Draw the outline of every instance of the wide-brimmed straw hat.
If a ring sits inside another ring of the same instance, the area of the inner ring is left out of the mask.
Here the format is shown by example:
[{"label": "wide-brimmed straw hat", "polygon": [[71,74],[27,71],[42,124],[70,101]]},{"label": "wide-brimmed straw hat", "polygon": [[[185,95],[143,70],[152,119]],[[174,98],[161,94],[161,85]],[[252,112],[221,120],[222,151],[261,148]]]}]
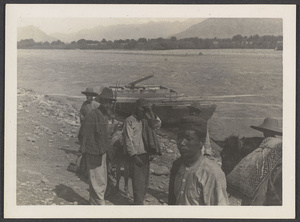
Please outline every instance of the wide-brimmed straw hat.
[{"label": "wide-brimmed straw hat", "polygon": [[102,90],[101,94],[100,94],[97,96],[96,101],[100,99],[100,98],[107,99],[114,101],[116,101],[115,97],[114,99],[113,90],[110,88],[106,87]]},{"label": "wide-brimmed straw hat", "polygon": [[265,118],[262,124],[258,126],[249,126],[252,128],[259,131],[263,132],[270,131],[274,133],[276,135],[282,135],[282,131],[278,126],[278,121],[275,119],[270,117],[266,117],[268,118]]},{"label": "wide-brimmed straw hat", "polygon": [[82,91],[81,93],[87,96],[96,96],[99,94],[95,92],[94,92],[93,88],[86,88],[86,91]]}]

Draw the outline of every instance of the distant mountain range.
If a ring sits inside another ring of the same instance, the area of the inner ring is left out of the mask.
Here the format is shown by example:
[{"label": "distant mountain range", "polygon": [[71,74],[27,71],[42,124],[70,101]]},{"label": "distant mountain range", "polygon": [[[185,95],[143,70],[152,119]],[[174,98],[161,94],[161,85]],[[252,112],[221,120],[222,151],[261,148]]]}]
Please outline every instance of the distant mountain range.
[{"label": "distant mountain range", "polygon": [[231,38],[235,35],[239,34],[243,36],[257,35],[261,36],[266,35],[275,35],[273,36],[283,35],[283,24],[282,19],[266,18],[211,18],[199,23],[191,26],[191,27],[184,31],[174,35],[178,39],[194,37],[205,38],[215,38],[213,37],[222,38]]},{"label": "distant mountain range", "polygon": [[36,42],[44,42],[48,41],[49,42],[56,41],[57,39],[57,38],[47,35],[47,34],[38,28],[34,26],[28,26],[24,27],[21,27],[17,29],[17,41],[19,41],[23,39],[32,39]]},{"label": "distant mountain range", "polygon": [[282,19],[250,18],[211,18],[207,19],[192,19],[182,22],[151,22],[143,24],[119,25],[105,26],[99,26],[89,29],[85,29],[78,32],[68,34],[62,33],[56,33],[49,36],[38,28],[33,26],[29,26],[18,28],[18,42],[22,39],[28,39],[32,38],[36,42],[42,42],[46,41],[51,42],[59,39],[64,42],[78,41],[79,39],[94,40],[100,41],[103,39],[109,40],[130,39],[148,38],[146,39],[157,38],[169,38],[174,36],[178,39],[193,37],[206,38],[231,38],[235,35],[240,34],[243,36],[258,35],[282,35]]},{"label": "distant mountain range", "polygon": [[183,22],[152,22],[141,24],[119,25],[114,25],[105,27],[103,26],[98,26],[91,29],[85,29],[75,33],[66,34],[62,33],[55,33],[50,35],[61,40],[65,42],[78,41],[79,39],[94,40],[100,41],[103,39],[109,40],[130,39],[134,39],[145,38],[149,39],[154,38],[168,38],[169,36],[187,29],[192,25],[200,22],[205,19],[189,19]]}]

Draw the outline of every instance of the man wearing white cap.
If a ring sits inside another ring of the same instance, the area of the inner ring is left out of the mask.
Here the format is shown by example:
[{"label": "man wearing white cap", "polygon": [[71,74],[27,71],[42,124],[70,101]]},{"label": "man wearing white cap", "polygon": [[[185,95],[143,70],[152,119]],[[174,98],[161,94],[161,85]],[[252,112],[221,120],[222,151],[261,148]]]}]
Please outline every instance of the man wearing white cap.
[{"label": "man wearing white cap", "polygon": [[[213,149],[216,144],[212,144],[213,142],[206,134],[207,123],[200,118],[193,117],[191,118],[184,118],[183,123],[177,137],[177,146],[181,155],[181,157],[174,161],[171,170],[169,185],[168,205],[228,205],[228,200],[226,188],[226,180],[225,175],[221,168],[219,162],[210,156],[210,149]],[[204,141],[206,136],[206,141]]]}]

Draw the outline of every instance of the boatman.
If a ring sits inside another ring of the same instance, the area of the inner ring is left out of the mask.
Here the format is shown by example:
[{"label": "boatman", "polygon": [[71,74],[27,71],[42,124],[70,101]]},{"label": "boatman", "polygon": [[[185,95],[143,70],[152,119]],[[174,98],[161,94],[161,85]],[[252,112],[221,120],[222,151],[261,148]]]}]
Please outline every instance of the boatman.
[{"label": "boatman", "polygon": [[104,88],[100,95],[96,97],[96,101],[100,103],[100,106],[96,109],[94,109],[88,113],[80,129],[79,135],[79,139],[81,146],[81,151],[86,154],[86,162],[89,173],[89,190],[90,196],[89,201],[91,205],[104,205],[105,203],[104,197],[107,186],[107,173],[106,154],[111,145],[109,140],[108,125],[108,121],[113,102],[117,101],[113,96],[113,91],[109,88]]},{"label": "boatman", "polygon": [[168,205],[228,205],[228,198],[226,188],[226,180],[225,175],[221,168],[220,164],[212,158],[211,158],[200,148],[205,148],[204,144],[205,136],[205,129],[202,125],[203,121],[202,118],[198,120],[194,117],[190,119],[186,117],[183,125],[177,136],[177,144],[181,157],[174,161],[171,170],[169,185]]},{"label": "boatman", "polygon": [[161,125],[161,120],[153,113],[150,105],[147,100],[143,99],[138,99],[136,103],[136,107],[134,113],[124,121],[123,135],[124,133],[125,144],[127,152],[130,157],[130,164],[132,176],[132,181],[134,201],[134,205],[143,205],[144,199],[147,192],[148,185],[149,181],[150,169],[150,159],[152,155],[161,155],[160,147],[156,136],[155,132]]},{"label": "boatman", "polygon": [[93,109],[97,108],[100,104],[98,102],[94,101],[94,97],[98,96],[98,93],[94,92],[93,88],[86,88],[86,91],[84,91],[80,92],[86,96],[86,100],[82,105],[80,111],[80,123],[82,124],[86,115]]},{"label": "boatman", "polygon": [[[84,91],[80,92],[86,96],[86,101],[84,102],[83,103],[80,110],[80,121],[81,125],[82,125],[85,118],[90,111],[97,108],[100,104],[98,102],[94,101],[94,97],[98,96],[98,93],[94,92],[93,88],[86,88],[86,91]],[[80,164],[79,168],[77,172],[85,178],[87,179],[88,177],[88,172],[86,164],[86,159],[85,154],[82,153],[80,149],[81,155]]]}]

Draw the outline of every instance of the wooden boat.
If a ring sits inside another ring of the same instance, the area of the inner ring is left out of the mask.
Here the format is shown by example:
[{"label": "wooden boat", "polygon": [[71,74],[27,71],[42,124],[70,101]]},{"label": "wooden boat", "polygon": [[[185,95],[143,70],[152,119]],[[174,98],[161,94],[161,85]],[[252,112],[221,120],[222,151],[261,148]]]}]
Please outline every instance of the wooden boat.
[{"label": "wooden boat", "polygon": [[152,75],[142,78],[123,86],[108,86],[113,90],[116,100],[115,109],[116,117],[119,121],[123,121],[126,118],[132,114],[135,108],[135,104],[136,100],[140,98],[144,98],[148,100],[153,105],[152,110],[158,115],[162,121],[163,127],[170,127],[175,126],[180,122],[183,117],[190,116],[198,116],[202,118],[206,121],[211,118],[216,108],[216,104],[209,101],[198,101],[195,98],[186,96],[174,90],[164,86],[158,85],[137,85],[141,82],[153,77]]}]

